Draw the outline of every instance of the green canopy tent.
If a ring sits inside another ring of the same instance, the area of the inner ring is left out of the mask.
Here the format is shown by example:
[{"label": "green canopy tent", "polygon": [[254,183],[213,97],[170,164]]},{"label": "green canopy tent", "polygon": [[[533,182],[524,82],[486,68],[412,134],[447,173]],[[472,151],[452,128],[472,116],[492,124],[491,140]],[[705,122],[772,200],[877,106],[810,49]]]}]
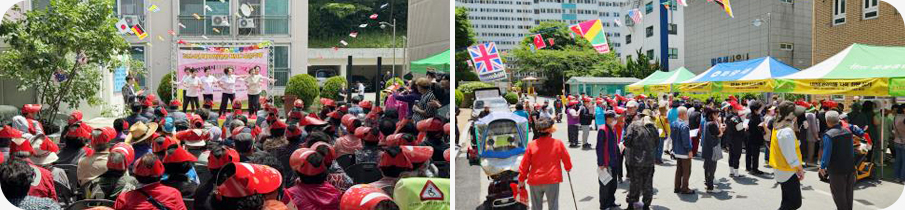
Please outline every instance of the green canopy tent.
[{"label": "green canopy tent", "polygon": [[893,96],[905,96],[905,47],[881,46],[876,46],[860,44],[853,44],[833,56],[811,67],[796,73],[781,77],[776,80],[777,84],[775,92],[788,93],[828,95]]},{"label": "green canopy tent", "polygon": [[428,57],[423,59],[411,62],[411,71],[416,74],[426,74],[429,68],[433,70],[433,71],[449,73],[451,57],[450,56],[450,49],[445,51]]},{"label": "green canopy tent", "polygon": [[668,72],[656,71],[646,78],[640,81],[630,85],[627,88],[629,92],[638,93],[651,93],[672,92],[674,84],[693,78],[696,75],[684,67],[681,67]]}]

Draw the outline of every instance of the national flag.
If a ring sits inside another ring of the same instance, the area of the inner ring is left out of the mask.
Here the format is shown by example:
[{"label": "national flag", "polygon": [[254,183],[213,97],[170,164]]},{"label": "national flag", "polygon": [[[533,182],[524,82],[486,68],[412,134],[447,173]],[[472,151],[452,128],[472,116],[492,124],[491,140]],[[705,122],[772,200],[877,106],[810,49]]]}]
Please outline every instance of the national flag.
[{"label": "national flag", "polygon": [[177,35],[176,34],[175,31],[171,30],[168,30],[168,33],[173,36]]},{"label": "national flag", "polygon": [[548,40],[550,46],[553,46],[554,44],[554,38],[550,38],[546,39]]},{"label": "national flag", "polygon": [[639,9],[636,8],[629,11],[628,15],[632,18],[633,22],[637,23],[641,23],[642,17],[642,15]]},{"label": "national flag", "polygon": [[339,42],[344,45],[342,46],[347,46],[348,44],[346,41],[342,40]]},{"label": "national flag", "polygon": [[364,24],[360,24],[359,26],[360,28],[364,28],[368,26],[368,24],[366,23]]},{"label": "national flag", "polygon": [[212,8],[208,5],[204,5],[204,7],[207,11],[212,12]]},{"label": "national flag", "polygon": [[135,24],[137,25],[132,26],[131,31],[141,40],[143,40],[147,35],[143,29],[140,24]]},{"label": "national flag", "polygon": [[359,32],[351,32],[349,35],[350,37],[355,38],[357,37],[358,33]]},{"label": "national flag", "polygon": [[541,34],[535,34],[534,37],[534,44],[537,49],[541,49],[546,47],[546,45],[543,38]]},{"label": "national flag", "polygon": [[616,18],[614,21],[615,25],[618,26],[622,26],[622,22],[621,22],[620,18]]},{"label": "national flag", "polygon": [[687,0],[677,0],[677,3],[682,6],[687,7],[688,5],[686,1]]},{"label": "national flag", "polygon": [[184,24],[180,23],[178,23],[179,27],[183,28],[184,30],[186,27]]},{"label": "national flag", "polygon": [[212,28],[212,31],[218,33],[220,33],[220,30],[216,28]]},{"label": "national flag", "polygon": [[468,47],[469,54],[471,55],[475,68],[479,75],[489,73],[500,71],[504,69],[503,63],[500,56],[499,57],[498,52],[494,42],[488,42]]},{"label": "national flag", "polygon": [[160,11],[160,8],[155,4],[156,5],[151,5],[148,9],[148,11],[152,12],[156,12]]},{"label": "national flag", "polygon": [[590,42],[595,49],[599,53],[608,53],[610,50],[601,21],[602,20],[596,19],[582,22],[575,25],[570,26],[571,30],[576,32]]},{"label": "national flag", "polygon": [[191,14],[198,20],[199,20],[202,18],[196,13]]},{"label": "national flag", "polygon": [[371,19],[377,19],[378,15],[379,14],[373,14],[368,17]]},{"label": "national flag", "polygon": [[116,24],[116,28],[119,30],[120,34],[124,34],[129,33],[130,29],[130,28],[127,23],[124,19],[120,19]]},{"label": "national flag", "polygon": [[671,5],[669,1],[665,1],[667,2],[663,2],[662,5],[666,8],[664,9],[669,10]]},{"label": "national flag", "polygon": [[726,13],[732,18],[734,18],[734,17],[730,3],[730,0],[715,0],[716,3],[723,7]]}]

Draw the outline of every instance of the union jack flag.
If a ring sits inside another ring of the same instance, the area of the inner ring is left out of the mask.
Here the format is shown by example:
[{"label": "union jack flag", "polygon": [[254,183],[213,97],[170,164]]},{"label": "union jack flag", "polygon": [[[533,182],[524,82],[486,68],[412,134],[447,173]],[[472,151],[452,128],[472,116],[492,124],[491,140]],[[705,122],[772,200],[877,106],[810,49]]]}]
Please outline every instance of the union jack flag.
[{"label": "union jack flag", "polygon": [[498,53],[497,49],[494,42],[488,42],[473,46],[468,47],[468,50],[471,56],[475,66],[475,68],[479,74],[490,73],[498,71],[503,70],[504,67],[501,58]]}]

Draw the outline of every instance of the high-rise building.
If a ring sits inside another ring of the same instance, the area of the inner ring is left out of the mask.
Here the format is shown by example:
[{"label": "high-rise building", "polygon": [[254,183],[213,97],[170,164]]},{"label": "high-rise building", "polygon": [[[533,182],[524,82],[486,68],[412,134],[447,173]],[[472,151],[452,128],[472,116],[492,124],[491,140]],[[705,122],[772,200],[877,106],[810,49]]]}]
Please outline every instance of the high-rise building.
[{"label": "high-rise building", "polygon": [[[684,26],[684,18],[683,14],[686,7],[678,6],[675,0],[629,0],[624,7],[622,7],[620,15],[624,25],[621,29],[622,35],[620,42],[624,43],[622,46],[622,52],[620,58],[624,61],[636,59],[638,50],[649,58],[651,63],[659,61],[662,69],[671,70],[684,66],[685,58],[683,57],[685,53],[684,42],[685,33]],[[628,11],[635,9],[640,12],[641,20],[637,22],[633,20]],[[663,4],[663,1],[670,5],[668,10]],[[665,16],[665,21],[660,18]]]},{"label": "high-rise building", "polygon": [[814,1],[813,10],[813,59],[812,64],[818,63],[836,54],[854,43],[887,46],[905,46],[905,27],[901,11],[897,11],[895,7],[885,2],[877,0],[828,0],[824,1]]},{"label": "high-rise building", "polygon": [[532,35],[528,30],[542,22],[551,21],[557,21],[572,25],[586,20],[601,19],[604,29],[611,47],[618,56],[621,52],[622,40],[622,34],[613,21],[622,14],[621,7],[625,5],[625,0],[456,0],[456,7],[465,7],[469,13],[469,19],[475,32],[476,38],[479,42],[495,42],[498,48],[503,51],[515,49],[525,37]]},{"label": "high-rise building", "polygon": [[685,16],[686,29],[685,38],[686,54],[682,55],[685,59],[685,67],[695,73],[700,73],[719,63],[733,62],[769,56],[796,68],[802,69],[811,66],[811,35],[812,17],[811,13],[813,1],[775,0],[760,0],[756,1],[731,1],[734,17],[730,17],[721,6],[713,2],[701,1],[690,1]]}]

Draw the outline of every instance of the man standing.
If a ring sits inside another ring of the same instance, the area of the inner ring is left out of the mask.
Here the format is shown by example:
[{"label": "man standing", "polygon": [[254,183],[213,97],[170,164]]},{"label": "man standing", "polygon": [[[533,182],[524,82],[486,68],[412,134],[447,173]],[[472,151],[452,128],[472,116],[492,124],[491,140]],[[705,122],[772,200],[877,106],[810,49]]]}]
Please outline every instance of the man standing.
[{"label": "man standing", "polygon": [[825,113],[828,129],[822,138],[824,149],[819,171],[820,175],[827,175],[829,172],[829,182],[833,199],[838,210],[851,210],[853,202],[853,187],[856,180],[853,168],[854,160],[853,135],[851,131],[843,129],[839,121],[839,114],[835,111],[829,111]]},{"label": "man standing", "polygon": [[[623,143],[626,147],[626,151],[631,151],[625,154],[627,164],[629,169],[629,177],[631,181],[629,192],[626,200],[628,204],[628,209],[646,209],[650,209],[653,192],[652,181],[654,170],[654,152],[659,141],[657,128],[654,126],[654,122],[650,117],[650,110],[644,110],[639,116],[640,118],[634,120],[628,128],[625,134]],[[637,203],[641,194],[643,194],[643,203]]]},{"label": "man standing", "polygon": [[529,143],[519,167],[520,172],[518,177],[519,189],[524,188],[526,182],[530,187],[530,194],[532,209],[537,210],[542,210],[544,197],[545,195],[548,202],[548,208],[552,210],[558,209],[558,197],[559,185],[562,181],[562,167],[568,172],[572,167],[570,156],[561,140],[552,138],[552,134],[556,131],[552,118],[540,118],[536,124],[536,127],[539,131],[539,137]]},{"label": "man standing", "polygon": [[690,132],[688,126],[688,122],[687,107],[681,106],[676,109],[677,116],[677,120],[670,123],[670,127],[671,133],[670,137],[673,143],[673,148],[672,149],[677,160],[674,193],[688,194],[692,194],[695,192],[687,187],[691,168],[691,158],[693,158],[693,154],[691,152],[692,147],[690,139]]},{"label": "man standing", "polygon": [[763,121],[761,115],[762,105],[760,101],[753,101],[749,103],[749,108],[751,111],[748,118],[748,138],[746,146],[746,170],[753,175],[760,175],[765,173],[758,169],[759,165],[759,159],[760,149],[764,141],[764,131],[761,125]]},{"label": "man standing", "polygon": [[136,90],[134,88],[135,81],[132,75],[127,75],[125,79],[125,83],[122,88],[121,92],[124,99],[124,104],[128,105],[136,101],[136,95],[139,95],[143,93],[142,89],[141,91],[140,89],[136,94]]},{"label": "man standing", "polygon": [[587,150],[591,149],[591,145],[587,141],[590,131],[590,127],[592,123],[594,115],[593,106],[590,101],[590,98],[584,98],[583,100],[584,102],[579,110],[580,120],[580,125],[582,133],[582,149]]},{"label": "man standing", "polygon": [[620,153],[617,144],[618,140],[613,126],[616,124],[615,116],[615,112],[611,110],[605,112],[605,124],[599,127],[598,133],[596,150],[597,154],[597,161],[599,170],[608,172],[612,178],[606,183],[598,181],[599,185],[600,203],[600,208],[603,209],[611,208],[621,206],[615,203],[616,179],[613,168],[619,164],[618,160]]}]

